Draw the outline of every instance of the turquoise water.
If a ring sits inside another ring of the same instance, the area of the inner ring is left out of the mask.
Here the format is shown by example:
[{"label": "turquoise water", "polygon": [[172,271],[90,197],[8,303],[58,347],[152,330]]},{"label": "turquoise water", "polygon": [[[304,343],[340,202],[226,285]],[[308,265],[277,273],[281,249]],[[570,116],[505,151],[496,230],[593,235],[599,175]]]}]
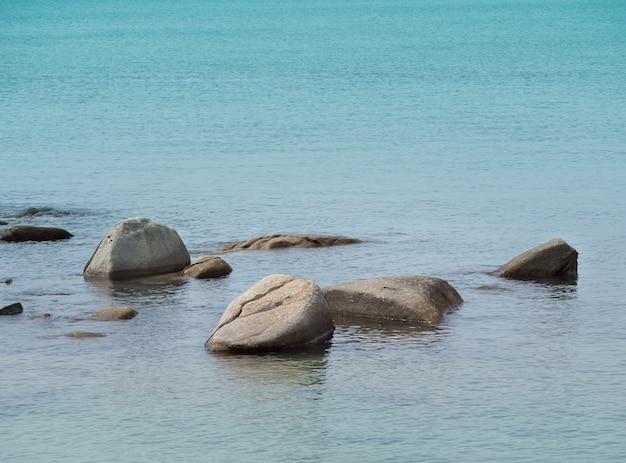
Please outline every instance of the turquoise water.
[{"label": "turquoise water", "polygon": [[[622,462],[626,456],[626,306],[622,290],[626,275],[626,57],[626,8],[621,1],[310,1],[158,1],[102,2],[77,0],[64,2],[0,2],[0,221],[64,227],[76,235],[66,243],[0,243],[0,280],[14,279],[0,288],[0,307],[20,300],[24,314],[0,319],[0,396],[1,462],[106,461],[234,461]],[[269,273],[286,273],[325,284],[386,275],[424,274],[447,279],[463,296],[465,303],[431,331],[408,327],[338,326],[331,343],[320,350],[260,356],[224,356],[207,353],[202,347],[228,302]],[[224,280],[92,284],[82,280],[82,269],[102,236],[117,220],[142,215],[175,227],[195,258],[215,251],[222,243],[273,232],[341,234],[365,239],[363,244],[335,248],[233,253],[223,256],[235,270]],[[521,252],[558,236],[579,250],[579,276],[574,285],[503,281],[488,274]],[[106,323],[83,319],[96,310],[112,305],[130,305],[140,313],[132,321]],[[52,208],[57,212],[19,219],[7,217],[31,206]],[[75,330],[103,332],[103,338],[77,339],[62,336]]]}]

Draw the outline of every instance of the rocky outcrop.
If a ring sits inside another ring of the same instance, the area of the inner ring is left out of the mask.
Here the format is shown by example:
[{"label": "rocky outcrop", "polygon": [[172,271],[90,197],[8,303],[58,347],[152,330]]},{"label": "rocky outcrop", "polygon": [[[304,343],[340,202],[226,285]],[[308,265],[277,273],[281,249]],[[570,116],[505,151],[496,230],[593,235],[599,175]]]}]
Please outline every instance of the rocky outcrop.
[{"label": "rocky outcrop", "polygon": [[423,276],[396,276],[346,282],[323,288],[323,294],[327,301],[334,319],[340,319],[344,321],[357,320],[367,320],[379,322],[392,321],[401,321],[425,324],[435,324],[440,322],[444,314],[453,308],[461,304],[463,300],[456,290],[446,281],[438,278]]},{"label": "rocky outcrop", "polygon": [[19,314],[23,312],[23,307],[21,303],[17,302],[6,306],[1,308],[0,309],[0,315],[14,315]]},{"label": "rocky outcrop", "polygon": [[334,330],[334,326],[328,306],[318,285],[309,280],[297,279],[291,276],[278,274],[268,276],[253,286],[229,304],[212,334],[205,343],[205,347],[211,351],[238,352],[250,352],[271,351],[297,347],[324,341],[330,338]]},{"label": "rocky outcrop", "polygon": [[92,314],[92,318],[100,320],[128,320],[133,318],[137,315],[137,311],[129,307],[110,307],[98,311]]},{"label": "rocky outcrop", "polygon": [[219,252],[224,252],[240,250],[255,250],[270,249],[292,247],[303,247],[310,248],[362,243],[362,240],[347,237],[337,236],[312,235],[304,234],[273,234],[253,238],[243,241],[225,244],[219,248]]},{"label": "rocky outcrop", "polygon": [[65,240],[71,238],[73,235],[64,229],[52,227],[42,227],[23,225],[17,225],[0,231],[0,241],[16,242],[35,241],[50,241]]},{"label": "rocky outcrop", "polygon": [[532,280],[559,277],[575,277],[577,273],[578,262],[577,264],[578,252],[562,239],[553,239],[547,242],[528,250],[514,258],[498,269],[495,273],[496,276],[513,279]]},{"label": "rocky outcrop", "polygon": [[199,260],[185,268],[183,271],[184,274],[194,278],[201,279],[217,278],[225,276],[232,272],[232,268],[228,263],[218,256],[209,256]]},{"label": "rocky outcrop", "polygon": [[113,226],[101,240],[85,267],[83,274],[86,279],[99,278],[106,278],[112,280],[120,280],[182,271],[190,262],[190,256],[184,244],[176,231],[169,227],[146,218],[129,218]]}]

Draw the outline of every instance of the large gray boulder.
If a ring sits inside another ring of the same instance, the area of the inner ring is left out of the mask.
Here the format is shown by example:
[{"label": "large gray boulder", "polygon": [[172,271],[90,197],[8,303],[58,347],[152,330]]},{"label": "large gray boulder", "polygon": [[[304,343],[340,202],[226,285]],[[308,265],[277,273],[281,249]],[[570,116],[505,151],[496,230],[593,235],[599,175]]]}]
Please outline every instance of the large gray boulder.
[{"label": "large gray boulder", "polygon": [[328,306],[318,285],[309,280],[297,279],[291,276],[277,274],[266,277],[246,291],[227,306],[216,328],[205,343],[205,347],[211,351],[240,352],[250,352],[271,351],[297,347],[324,341],[330,338],[334,330],[334,326]]},{"label": "large gray boulder", "polygon": [[438,278],[425,276],[391,276],[371,279],[351,281],[325,287],[323,292],[333,316],[336,320],[349,321],[357,321],[361,320],[378,322],[395,321],[401,321],[424,324],[435,324],[440,322],[444,314],[453,308],[461,304],[463,300],[456,290],[446,281]]},{"label": "large gray boulder", "polygon": [[573,277],[577,275],[577,265],[578,252],[562,239],[553,239],[547,242],[528,250],[514,258],[498,269],[495,273],[496,276],[506,278],[527,280],[551,278],[554,277]]},{"label": "large gray boulder", "polygon": [[234,251],[239,250],[254,250],[271,249],[291,247],[303,247],[310,248],[352,244],[361,243],[362,241],[358,239],[340,236],[313,235],[307,234],[271,234],[252,238],[248,240],[224,244],[219,249],[220,252]]},{"label": "large gray boulder", "polygon": [[120,280],[182,271],[190,262],[190,256],[183,242],[175,230],[163,224],[155,222],[149,219],[136,217],[127,219],[114,225],[101,240],[85,267],[83,273],[85,278],[89,279],[102,278],[113,280]]},{"label": "large gray boulder", "polygon": [[0,241],[14,242],[37,241],[50,241],[65,240],[70,238],[74,235],[63,229],[54,227],[43,227],[24,225],[17,225],[0,231]]}]

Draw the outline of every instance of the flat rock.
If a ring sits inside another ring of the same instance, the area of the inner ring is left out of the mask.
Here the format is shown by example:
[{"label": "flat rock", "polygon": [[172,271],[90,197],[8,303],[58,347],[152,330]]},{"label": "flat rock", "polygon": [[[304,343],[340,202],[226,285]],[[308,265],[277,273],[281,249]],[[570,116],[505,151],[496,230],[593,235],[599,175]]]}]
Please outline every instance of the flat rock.
[{"label": "flat rock", "polygon": [[17,225],[0,231],[0,241],[15,242],[38,241],[50,241],[65,240],[71,238],[73,235],[64,229],[52,227],[41,227],[25,225]]},{"label": "flat rock", "polygon": [[49,207],[44,207],[40,208],[36,207],[30,207],[15,214],[13,214],[6,217],[10,218],[37,217],[45,215],[56,216],[62,216],[69,215],[69,212],[59,211]]},{"label": "flat rock", "polygon": [[92,318],[95,318],[101,320],[126,320],[134,318],[138,312],[133,309],[129,307],[110,307],[98,311],[92,314]]},{"label": "flat rock", "polygon": [[370,279],[350,281],[323,288],[323,294],[327,301],[333,317],[345,321],[356,320],[366,320],[382,322],[387,321],[403,321],[424,324],[435,324],[440,322],[444,314],[463,302],[462,298],[454,288],[446,281],[438,278],[425,276],[393,276]]},{"label": "flat rock", "polygon": [[225,244],[220,247],[218,251],[223,252],[241,250],[256,250],[271,249],[291,247],[304,247],[308,248],[319,247],[354,244],[360,243],[363,241],[358,239],[340,236],[311,235],[309,234],[273,234],[252,238],[248,240]]},{"label": "flat rock", "polygon": [[208,350],[218,352],[256,352],[280,350],[308,345],[328,340],[332,335],[334,327],[328,306],[318,285],[309,280],[297,279],[292,276],[276,274],[266,277],[253,286],[229,304],[215,329],[204,345]]},{"label": "flat rock", "polygon": [[74,331],[63,335],[67,337],[82,338],[89,338],[100,337],[104,337],[105,335],[101,333],[91,332],[78,331]]},{"label": "flat rock", "polygon": [[190,265],[183,270],[184,274],[194,278],[200,279],[217,278],[225,276],[232,272],[232,267],[219,256],[207,256]]},{"label": "flat rock", "polygon": [[499,277],[525,280],[542,279],[556,277],[576,277],[578,264],[577,265],[578,252],[562,239],[554,239],[528,250],[512,259],[497,270],[494,274]]},{"label": "flat rock", "polygon": [[100,279],[121,280],[177,272],[181,271],[190,264],[190,256],[184,244],[176,231],[165,225],[146,218],[135,217],[127,219],[114,225],[103,237],[85,267],[83,273],[86,279]]},{"label": "flat rock", "polygon": [[0,308],[0,315],[14,315],[19,314],[23,312],[23,307],[21,303],[17,302],[12,304],[11,304],[4,307]]}]

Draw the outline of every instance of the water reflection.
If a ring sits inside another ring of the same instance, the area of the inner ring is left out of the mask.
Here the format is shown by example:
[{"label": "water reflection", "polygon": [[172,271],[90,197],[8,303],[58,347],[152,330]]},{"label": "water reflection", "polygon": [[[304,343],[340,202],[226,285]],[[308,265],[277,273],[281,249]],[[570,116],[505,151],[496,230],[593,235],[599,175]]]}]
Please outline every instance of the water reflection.
[{"label": "water reflection", "polygon": [[376,350],[387,349],[392,345],[396,348],[419,347],[429,347],[445,338],[449,334],[447,330],[437,325],[410,323],[395,321],[384,322],[363,320],[356,323],[340,319],[335,319],[336,328],[333,339],[333,348],[341,348],[345,345],[350,344],[360,350],[367,349],[372,349]]},{"label": "water reflection", "polygon": [[535,280],[532,282],[532,286],[536,286],[548,297],[552,299],[558,299],[569,300],[577,297],[577,278],[548,278],[550,279]]},{"label": "water reflection", "polygon": [[144,301],[152,301],[156,300],[163,301],[170,303],[174,300],[180,298],[181,291],[189,281],[188,278],[180,274],[170,274],[138,279],[120,281],[104,280],[89,280],[90,287],[100,294],[113,299],[126,301],[129,299],[138,299]]},{"label": "water reflection", "polygon": [[220,369],[225,374],[227,379],[249,387],[253,385],[260,386],[278,386],[282,389],[295,389],[303,387],[309,387],[322,384],[325,380],[327,365],[327,357],[330,345],[325,343],[317,345],[281,352],[257,354],[243,354],[211,353],[212,358],[217,362]]}]

